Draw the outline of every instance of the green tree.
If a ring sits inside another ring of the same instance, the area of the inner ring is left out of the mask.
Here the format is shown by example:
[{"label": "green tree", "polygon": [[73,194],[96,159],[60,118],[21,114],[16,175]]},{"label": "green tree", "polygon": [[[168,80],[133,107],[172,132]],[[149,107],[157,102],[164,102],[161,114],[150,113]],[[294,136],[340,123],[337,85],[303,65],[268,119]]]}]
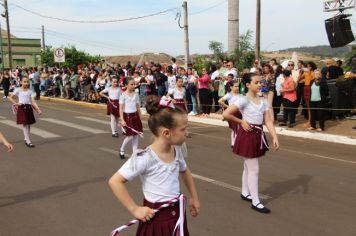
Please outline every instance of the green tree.
[{"label": "green tree", "polygon": [[223,59],[225,56],[223,49],[224,49],[223,44],[221,42],[215,41],[209,41],[209,48],[212,52],[213,51],[215,61],[217,62],[220,60],[218,59]]},{"label": "green tree", "polygon": [[355,60],[352,59],[356,58],[356,46],[354,45],[353,45],[350,52],[345,56],[345,63],[346,61],[344,68],[345,71],[350,71],[354,66],[355,68],[356,64]]},{"label": "green tree", "polygon": [[[68,67],[76,67],[77,65],[90,63],[91,62],[96,62],[101,60],[101,56],[93,56],[83,51],[81,51],[77,50],[75,46],[71,46],[69,47],[65,47],[65,62],[61,64],[61,66]],[[49,66],[53,66],[55,65],[54,58],[54,49],[50,46],[49,45],[43,53],[42,51],[42,64],[46,64]]]},{"label": "green tree", "polygon": [[244,69],[249,68],[252,66],[255,59],[255,48],[253,40],[253,31],[249,30],[247,32],[239,36],[239,46],[235,51],[235,52],[230,58],[230,60],[234,61],[236,66],[239,71],[241,71]]}]

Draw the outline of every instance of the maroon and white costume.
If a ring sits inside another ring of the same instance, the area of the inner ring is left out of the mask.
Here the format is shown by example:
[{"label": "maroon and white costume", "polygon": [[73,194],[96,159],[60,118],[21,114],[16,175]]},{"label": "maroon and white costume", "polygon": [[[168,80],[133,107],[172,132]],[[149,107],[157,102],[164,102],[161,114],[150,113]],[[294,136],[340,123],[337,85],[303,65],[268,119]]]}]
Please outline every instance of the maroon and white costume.
[{"label": "maroon and white costume", "polygon": [[178,90],[178,88],[176,87],[173,89],[169,89],[168,94],[173,96],[173,99],[176,101],[175,106],[179,108],[184,111],[186,111],[185,97],[186,93],[185,89],[183,87],[182,90]]},{"label": "maroon and white costume", "polygon": [[243,129],[241,125],[238,127],[234,146],[233,148],[233,152],[238,155],[247,158],[257,158],[263,156],[268,149],[267,141],[265,135],[263,131],[263,125],[264,113],[269,110],[268,106],[267,99],[263,98],[260,99],[260,103],[256,104],[250,100],[247,96],[240,96],[234,101],[233,105],[237,107],[240,111],[244,120],[246,120],[250,125],[253,131],[247,132]]},{"label": "maroon and white costume", "polygon": [[[237,132],[239,125],[238,123],[232,121],[228,121],[229,127],[232,131],[231,136],[231,147],[233,147],[235,142]],[[228,93],[222,98],[223,100],[228,102],[229,106],[234,103],[239,96],[243,96],[239,94],[232,94],[231,92],[229,93]],[[236,114],[234,114],[237,118],[242,119],[242,116],[239,110]]]},{"label": "maroon and white costume", "polygon": [[143,135],[143,129],[139,114],[137,108],[140,104],[139,97],[137,93],[132,93],[130,97],[126,91],[120,96],[119,103],[124,105],[123,115],[122,119],[124,119],[126,126],[122,126],[123,134],[127,136],[124,140],[120,148],[120,156],[123,160],[125,151],[125,146],[130,142],[132,142],[132,149],[133,153],[137,151],[139,143],[139,135]]},{"label": "maroon and white costume", "polygon": [[16,88],[13,93],[14,95],[18,97],[18,103],[22,105],[17,106],[17,124],[28,125],[34,124],[36,122],[33,111],[32,104],[32,98],[36,96],[36,95],[33,91],[29,89],[25,91],[21,88]]},{"label": "maroon and white costume", "polygon": [[108,94],[109,99],[107,103],[107,115],[110,115],[111,121],[111,126],[112,134],[117,136],[118,130],[117,131],[118,125],[118,119],[120,115],[119,110],[119,99],[121,94],[121,90],[119,87],[115,88],[111,87],[103,90],[103,92]]},{"label": "maroon and white costume", "polygon": [[123,127],[124,131],[124,135],[129,136],[133,136],[138,135],[143,132],[142,122],[141,122],[137,109],[137,105],[140,105],[140,102],[139,97],[137,93],[133,93],[131,97],[125,92],[120,96],[119,103],[124,105],[123,115],[124,120],[126,123],[126,127]]},{"label": "maroon and white costume", "polygon": [[[144,196],[144,205],[153,209],[157,209],[162,205],[179,196],[180,194],[180,190],[179,173],[186,171],[187,167],[182,150],[181,146],[175,146],[175,160],[170,163],[166,163],[161,160],[153,150],[149,147],[142,151],[134,154],[119,170],[119,172],[126,180],[130,181],[139,176],[142,183],[142,188]],[[161,210],[155,214],[154,218],[145,223],[141,222],[139,224],[136,235],[139,236],[170,236],[174,233],[177,222],[183,224],[184,236],[189,236],[186,219],[185,210],[182,217],[180,215],[179,203],[176,203],[172,206]]]}]

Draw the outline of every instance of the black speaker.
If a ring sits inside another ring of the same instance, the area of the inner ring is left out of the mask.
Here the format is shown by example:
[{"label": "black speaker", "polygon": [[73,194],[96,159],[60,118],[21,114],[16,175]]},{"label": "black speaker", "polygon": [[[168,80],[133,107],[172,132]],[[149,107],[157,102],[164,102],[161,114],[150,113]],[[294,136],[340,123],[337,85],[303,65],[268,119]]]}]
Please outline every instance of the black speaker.
[{"label": "black speaker", "polygon": [[328,38],[330,45],[332,48],[341,47],[346,45],[354,41],[355,40],[351,27],[350,20],[346,18],[349,16],[345,15],[339,15],[332,18],[325,20],[325,25]]}]

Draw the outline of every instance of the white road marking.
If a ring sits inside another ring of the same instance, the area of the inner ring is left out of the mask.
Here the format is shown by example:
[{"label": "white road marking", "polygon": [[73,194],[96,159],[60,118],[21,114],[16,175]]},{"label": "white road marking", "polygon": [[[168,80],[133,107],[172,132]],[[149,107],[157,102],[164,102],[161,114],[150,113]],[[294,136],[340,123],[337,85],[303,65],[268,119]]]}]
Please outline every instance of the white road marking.
[{"label": "white road marking", "polygon": [[108,119],[107,121],[99,119],[92,118],[83,116],[78,116],[74,117],[80,119],[94,122],[106,125],[110,125],[110,121]]},{"label": "white road marking", "polygon": [[334,158],[330,157],[317,154],[310,153],[297,151],[289,149],[280,149],[282,150],[291,152],[300,154],[305,155],[306,155],[317,158],[326,159],[334,161],[343,162],[351,164],[356,164],[356,162],[355,161],[351,161],[342,159]]},{"label": "white road marking", "polygon": [[[220,187],[231,190],[241,193],[242,191],[242,189],[240,187],[234,186],[230,184],[216,180],[210,178],[195,174],[192,173],[193,178],[206,182],[207,182]],[[100,150],[118,156],[118,150],[109,149],[109,148],[102,147],[98,149]],[[272,197],[263,194],[259,194],[259,197],[262,199],[271,199]]]},{"label": "white road marking", "polygon": [[[55,138],[60,137],[62,136],[43,130],[32,126],[31,129],[31,133],[35,135],[39,136],[43,138]],[[22,130],[22,125],[20,125],[16,124],[16,122],[9,120],[0,120],[0,123],[2,123],[9,126]]]},{"label": "white road marking", "polygon": [[80,125],[69,122],[56,119],[50,118],[41,118],[42,121],[46,121],[52,123],[65,126],[76,129],[91,133],[96,134],[97,134],[110,133],[104,130],[91,128],[91,127]]}]

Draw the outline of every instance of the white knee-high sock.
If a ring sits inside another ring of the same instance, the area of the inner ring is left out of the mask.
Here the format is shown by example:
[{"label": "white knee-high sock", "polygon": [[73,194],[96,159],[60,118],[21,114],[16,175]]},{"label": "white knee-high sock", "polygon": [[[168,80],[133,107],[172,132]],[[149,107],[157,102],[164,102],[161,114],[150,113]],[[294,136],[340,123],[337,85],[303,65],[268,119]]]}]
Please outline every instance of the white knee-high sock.
[{"label": "white knee-high sock", "polygon": [[231,131],[231,146],[234,146],[235,142],[235,140],[236,136],[234,131]]},{"label": "white knee-high sock", "polygon": [[[259,167],[258,158],[247,158],[245,159],[245,163],[247,166],[247,170],[248,170],[247,174],[247,178],[248,188],[250,192],[250,194],[252,198],[252,202],[255,206],[259,203],[260,203],[258,191],[258,185]],[[262,207],[264,206],[258,205]]]},{"label": "white knee-high sock", "polygon": [[120,152],[123,153],[124,153],[125,147],[132,139],[132,136],[126,136],[120,148]]},{"label": "white knee-high sock", "polygon": [[139,141],[139,137],[140,136],[136,135],[132,137],[132,145],[133,153],[135,153],[138,149]]},{"label": "white knee-high sock", "polygon": [[110,116],[111,120],[111,126],[112,134],[118,133],[117,132],[118,124],[118,120],[116,116],[115,118],[115,116],[111,114]]},{"label": "white knee-high sock", "polygon": [[242,195],[246,196],[250,195],[250,192],[248,186],[248,171],[247,166],[244,160],[244,167],[242,177]]},{"label": "white knee-high sock", "polygon": [[30,125],[23,125],[24,141],[25,139],[26,143],[30,143],[31,142],[29,137],[30,135]]}]

